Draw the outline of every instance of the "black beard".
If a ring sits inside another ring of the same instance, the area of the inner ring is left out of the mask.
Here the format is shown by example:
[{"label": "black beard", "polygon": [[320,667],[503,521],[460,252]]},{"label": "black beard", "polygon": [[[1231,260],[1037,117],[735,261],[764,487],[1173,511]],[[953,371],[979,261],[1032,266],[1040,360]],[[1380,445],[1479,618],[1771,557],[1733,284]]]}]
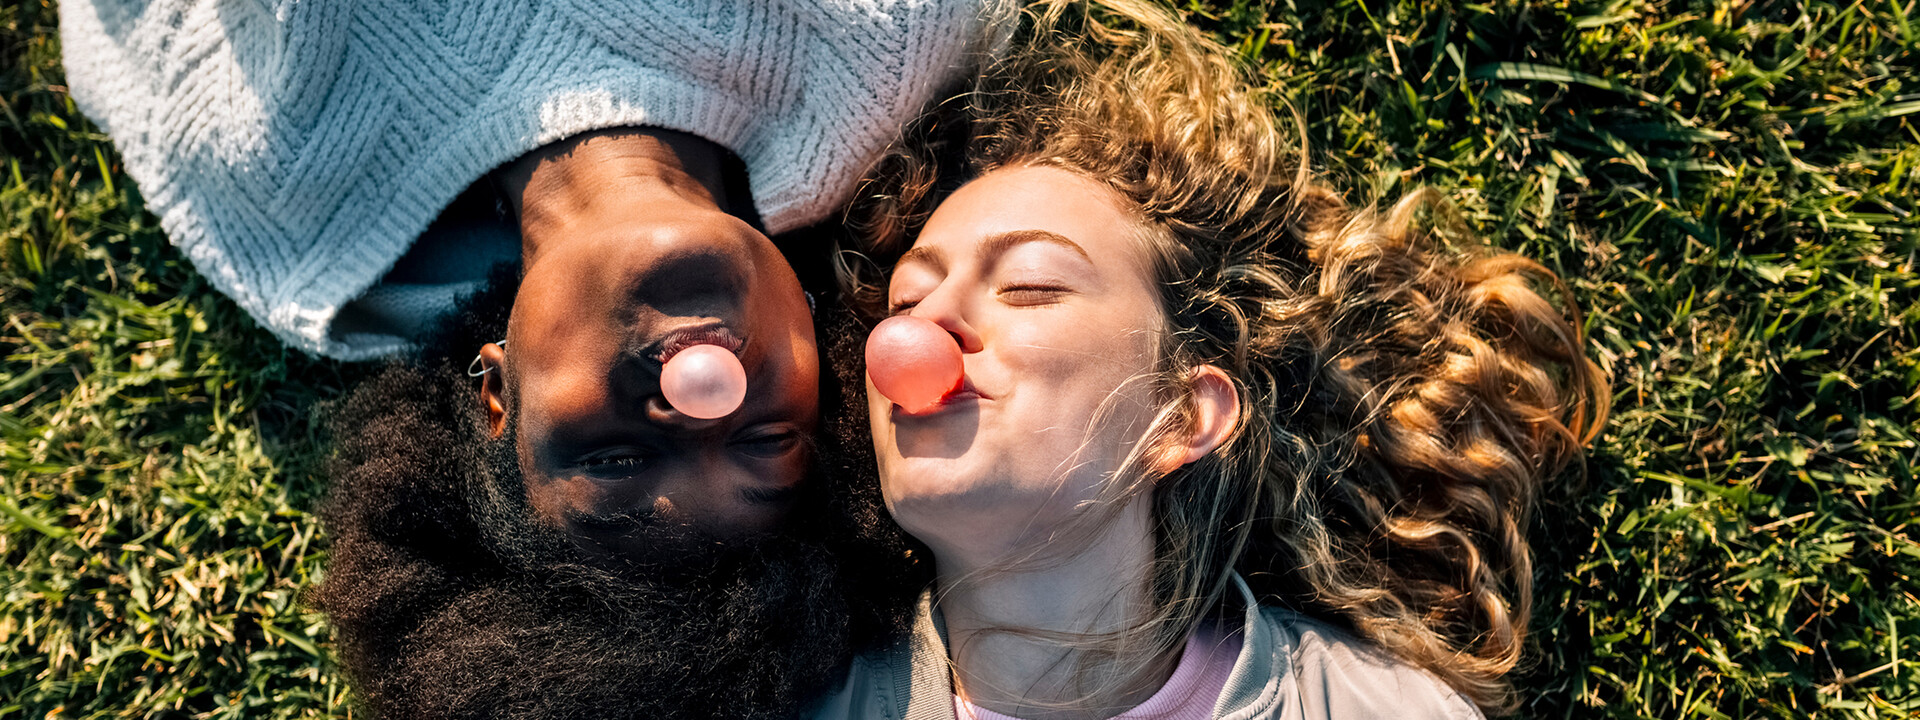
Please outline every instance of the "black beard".
[{"label": "black beard", "polygon": [[[557,529],[537,521],[526,502],[511,435],[494,440],[484,434],[474,382],[446,352],[390,365],[354,389],[335,411],[330,496],[322,513],[333,541],[326,579],[311,599],[330,617],[339,654],[365,709],[384,718],[790,718],[838,683],[852,654],[887,643],[902,633],[925,572],[908,558],[911,544],[881,509],[862,404],[823,382],[824,433],[815,470],[789,523],[769,535],[722,541],[682,527],[646,527],[651,563],[586,555]],[[478,338],[499,336],[484,310],[495,282],[428,347],[478,348]],[[841,334],[862,337],[840,321],[822,318],[823,344]],[[835,365],[840,386],[859,375]]]}]

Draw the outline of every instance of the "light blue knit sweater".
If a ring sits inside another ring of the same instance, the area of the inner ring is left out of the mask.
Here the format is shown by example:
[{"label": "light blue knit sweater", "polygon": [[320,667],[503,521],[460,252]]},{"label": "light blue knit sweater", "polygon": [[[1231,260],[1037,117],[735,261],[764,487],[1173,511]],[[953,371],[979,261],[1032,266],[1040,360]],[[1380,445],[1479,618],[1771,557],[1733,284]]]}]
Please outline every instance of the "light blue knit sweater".
[{"label": "light blue knit sweater", "polygon": [[[60,22],[69,84],[78,106],[108,132],[168,235],[212,283],[285,341],[304,350],[345,359],[374,358],[406,347],[404,332],[334,327],[344,305],[359,298],[417,328],[474,286],[485,262],[459,262],[464,234],[450,229],[416,266],[409,286],[384,293],[375,287],[454,197],[491,169],[549,142],[592,129],[643,124],[694,133],[734,150],[747,164],[754,200],[770,233],[820,221],[849,196],[860,173],[978,45],[988,0],[63,0]],[[511,256],[518,244],[473,234],[474,257]]]}]

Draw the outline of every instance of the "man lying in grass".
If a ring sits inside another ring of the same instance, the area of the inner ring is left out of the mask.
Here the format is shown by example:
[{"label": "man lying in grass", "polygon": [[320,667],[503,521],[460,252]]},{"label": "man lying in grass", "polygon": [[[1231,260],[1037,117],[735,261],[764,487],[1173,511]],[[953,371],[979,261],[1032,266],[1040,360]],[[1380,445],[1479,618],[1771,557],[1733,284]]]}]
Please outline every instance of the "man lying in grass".
[{"label": "man lying in grass", "polygon": [[[355,389],[339,409],[330,520],[333,565],[316,599],[333,617],[344,661],[372,710],[386,717],[786,715],[824,687],[860,644],[883,636],[900,614],[904,545],[877,537],[870,462],[839,459],[834,439],[819,440],[821,392],[814,320],[796,274],[768,236],[818,222],[847,198],[855,178],[985,36],[984,1],[580,6],[570,3],[387,4],[297,3],[272,14],[213,0],[142,3],[76,0],[62,6],[62,30],[72,96],[114,139],[168,234],[214,285],[293,346],[337,358],[366,359],[419,350]],[[701,344],[720,349],[746,376],[738,406],[715,418],[664,402],[660,371],[675,354]],[[478,288],[451,321],[438,320]]]},{"label": "man lying in grass", "polygon": [[[343,658],[366,702],[383,717],[755,717],[788,715],[833,682],[851,654],[902,635],[915,588],[904,542],[881,512],[869,446],[856,413],[841,411],[846,382],[819,383],[816,327],[794,273],[772,244],[734,217],[688,202],[676,206],[655,198],[651,209],[673,219],[678,232],[528,232],[527,266],[506,265],[425,343],[417,361],[392,364],[352,391],[336,412],[327,527],[333,536],[332,563],[315,599],[332,620]],[[566,219],[590,224],[629,205],[605,192],[626,161],[604,154],[645,152],[656,137],[600,134],[521,161],[502,176],[516,199],[526,185],[575,183],[597,191]],[[750,381],[744,404],[723,418],[694,418],[664,400],[661,369],[676,353],[702,343],[736,352]],[[726,204],[725,188],[669,173],[671,192]],[[679,136],[646,162],[700,157],[699,143]],[[544,210],[521,204],[523,227],[552,221]],[[819,432],[823,398],[830,432]]]}]

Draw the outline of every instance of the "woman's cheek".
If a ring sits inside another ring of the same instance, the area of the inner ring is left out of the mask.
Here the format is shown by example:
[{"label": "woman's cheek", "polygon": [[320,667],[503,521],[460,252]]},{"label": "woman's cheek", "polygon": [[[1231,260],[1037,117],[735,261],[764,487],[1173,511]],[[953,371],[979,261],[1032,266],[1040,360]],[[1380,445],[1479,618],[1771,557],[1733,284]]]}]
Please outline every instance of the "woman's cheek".
[{"label": "woman's cheek", "polygon": [[1142,334],[1112,323],[1109,318],[1095,316],[1091,313],[1076,313],[1060,318],[1060,322],[1037,323],[1021,332],[1016,346],[1029,350],[1020,356],[1024,371],[1051,378],[1115,377],[1122,381],[1135,370],[1144,368],[1150,357],[1142,355]]},{"label": "woman's cheek", "polygon": [[1029,379],[1028,374],[1051,377],[1070,372],[1099,351],[1096,346],[1083,338],[1084,329],[1076,329],[1073,322],[1027,322],[1002,335],[1002,343],[1010,351],[1006,353],[1008,369],[1015,373],[1015,378],[1023,381]]}]

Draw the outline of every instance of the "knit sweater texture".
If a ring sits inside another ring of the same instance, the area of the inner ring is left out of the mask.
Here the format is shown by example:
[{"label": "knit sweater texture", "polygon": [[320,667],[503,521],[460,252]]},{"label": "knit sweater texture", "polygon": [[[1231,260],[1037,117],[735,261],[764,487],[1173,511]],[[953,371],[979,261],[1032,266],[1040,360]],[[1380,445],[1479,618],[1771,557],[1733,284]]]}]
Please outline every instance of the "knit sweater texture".
[{"label": "knit sweater texture", "polygon": [[[821,221],[849,197],[859,176],[899,131],[979,48],[1001,5],[982,0],[64,0],[60,20],[69,86],[78,106],[113,138],[131,175],[171,239],[210,282],[286,342],[303,350],[343,359],[365,359],[403,350],[409,339],[392,331],[341,332],[333,326],[344,305],[368,296],[450,202],[493,168],[548,143],[597,128],[651,126],[697,134],[730,149],[745,162],[757,211],[772,234]],[[479,281],[478,271],[430,272],[409,291],[370,296],[409,320],[444,311]],[[463,234],[449,237],[456,258]]]}]

